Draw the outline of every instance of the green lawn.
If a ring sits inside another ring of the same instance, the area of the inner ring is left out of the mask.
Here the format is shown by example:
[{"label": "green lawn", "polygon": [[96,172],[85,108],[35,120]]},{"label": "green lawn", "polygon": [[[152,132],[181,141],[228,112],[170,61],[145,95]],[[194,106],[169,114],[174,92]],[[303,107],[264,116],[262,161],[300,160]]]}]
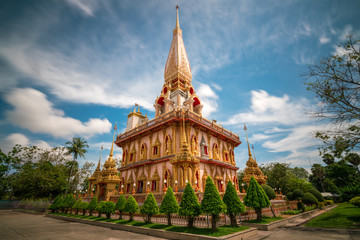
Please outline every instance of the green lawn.
[{"label": "green lawn", "polygon": [[163,224],[153,223],[147,223],[139,221],[132,221],[121,219],[123,220],[115,219],[107,219],[102,217],[100,218],[96,216],[86,216],[70,214],[60,213],[56,213],[52,215],[66,216],[70,217],[87,219],[97,221],[111,222],[119,224],[124,224],[134,226],[138,226],[150,228],[155,229],[162,229],[168,231],[187,233],[191,233],[194,234],[211,236],[218,237],[239,232],[250,228],[248,227],[241,226],[237,227],[233,227],[227,225],[218,227],[216,231],[212,231],[211,228],[189,228],[182,226],[168,226]]},{"label": "green lawn", "polygon": [[309,221],[305,226],[313,227],[334,228],[360,228],[360,208],[354,206],[349,203],[340,203],[339,206],[331,210],[327,213],[325,213]]},{"label": "green lawn", "polygon": [[262,217],[262,221],[259,221],[255,219],[253,220],[249,220],[243,222],[250,223],[265,224],[272,223],[270,222],[277,221],[283,219],[283,217]]}]

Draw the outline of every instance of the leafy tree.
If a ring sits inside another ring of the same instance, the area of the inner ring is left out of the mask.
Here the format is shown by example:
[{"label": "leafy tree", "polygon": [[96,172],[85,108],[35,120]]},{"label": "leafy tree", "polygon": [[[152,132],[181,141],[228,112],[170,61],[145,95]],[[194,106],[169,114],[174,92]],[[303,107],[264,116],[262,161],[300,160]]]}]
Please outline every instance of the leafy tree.
[{"label": "leafy tree", "polygon": [[197,198],[190,184],[191,183],[188,183],[185,188],[180,204],[179,213],[180,216],[185,216],[187,219],[187,227],[193,227],[194,217],[198,216],[200,213],[200,206]]},{"label": "leafy tree", "polygon": [[312,194],[308,192],[306,193],[305,193],[302,199],[303,203],[308,204],[317,204],[318,202],[317,198]]},{"label": "leafy tree", "polygon": [[323,185],[324,185],[325,192],[336,193],[340,192],[339,191],[338,187],[335,185],[334,181],[328,178],[327,177],[324,181]]},{"label": "leafy tree", "polygon": [[270,202],[265,192],[253,177],[251,177],[248,190],[247,189],[247,193],[244,198],[244,202],[245,206],[252,207],[255,211],[257,215],[257,219],[258,221],[262,221],[262,208],[268,207],[270,206]]},{"label": "leafy tree", "polygon": [[104,202],[104,203],[102,207],[102,213],[105,213],[106,214],[106,218],[109,219],[111,218],[111,213],[112,215],[115,211],[115,203],[111,201],[108,201]]},{"label": "leafy tree", "polygon": [[82,199],[80,199],[82,198],[78,199],[72,207],[72,209],[75,209],[75,215],[78,215],[78,212],[80,208],[80,204],[82,203]]},{"label": "leafy tree", "polygon": [[353,198],[359,196],[360,196],[360,183],[356,183],[358,184],[350,184],[340,189],[340,196],[343,202],[344,201],[348,201]]},{"label": "leafy tree", "polygon": [[296,167],[290,170],[297,178],[302,179],[306,179],[304,180],[308,179],[309,174],[306,169],[305,169],[301,167]]},{"label": "leafy tree", "polygon": [[63,202],[63,206],[65,209],[65,213],[67,213],[69,208],[73,208],[72,207],[75,203],[76,201],[74,197],[70,194],[67,194]]},{"label": "leafy tree", "polygon": [[360,40],[353,40],[351,36],[348,36],[348,40],[340,46],[340,54],[335,54],[323,58],[317,63],[310,65],[307,72],[303,74],[307,79],[306,85],[308,90],[312,91],[322,104],[316,105],[316,109],[313,109],[312,116],[319,119],[323,119],[334,124],[333,128],[320,132],[316,135],[325,142],[325,146],[334,146],[335,142],[333,136],[342,138],[349,141],[351,148],[357,147],[360,141],[360,123],[358,120],[360,117],[360,63]]},{"label": "leafy tree", "polygon": [[220,213],[222,213],[226,211],[226,207],[222,200],[218,191],[210,176],[208,176],[206,182],[203,200],[202,199],[201,206],[201,212],[211,214],[212,218],[211,217],[212,230],[215,231],[216,229],[216,222],[218,221]]},{"label": "leafy tree", "polygon": [[322,165],[318,164],[313,164],[311,168],[311,171],[312,173],[309,178],[310,181],[314,186],[315,187],[322,190],[323,191],[325,191],[323,182],[324,182],[326,174],[325,168]]},{"label": "leafy tree", "polygon": [[96,196],[92,198],[89,204],[87,209],[89,210],[89,216],[93,216],[93,214],[92,214],[95,209],[96,211],[96,209],[98,202],[97,198]]},{"label": "leafy tree", "polygon": [[[84,149],[89,147],[86,140],[82,138],[78,137],[74,137],[70,143],[70,141],[66,142],[66,148],[68,152],[68,154],[73,154],[73,158],[74,160],[72,164],[71,165],[70,172],[68,177],[68,181],[67,185],[69,186],[70,181],[70,177],[72,176],[73,167],[77,160],[77,159],[79,156],[85,158],[85,153],[86,155],[87,151],[88,150]],[[69,189],[66,189],[66,194],[68,190]]]},{"label": "leafy tree", "polygon": [[115,206],[115,210],[118,210],[119,212],[119,219],[122,219],[122,216],[126,202],[126,199],[124,195],[122,194],[121,194]]},{"label": "leafy tree", "polygon": [[156,214],[159,212],[159,208],[154,196],[152,193],[149,193],[145,201],[140,210],[140,213],[144,215],[147,215],[146,222],[152,223],[151,222],[151,216]]},{"label": "leafy tree", "polygon": [[232,184],[230,180],[227,184],[225,193],[223,197],[223,201],[226,206],[226,213],[229,217],[231,222],[231,226],[237,227],[236,216],[238,214],[243,213],[247,210],[246,209],[244,205],[241,201],[239,197],[233,184]]},{"label": "leafy tree", "polygon": [[318,200],[320,202],[324,202],[324,199],[320,192],[316,189],[314,188],[313,188],[309,190],[309,193],[313,194]]},{"label": "leafy tree", "polygon": [[80,208],[83,212],[82,216],[83,214],[84,216],[88,207],[89,203],[85,201],[83,201],[80,205],[79,210]]},{"label": "leafy tree", "polygon": [[130,219],[128,220],[133,221],[133,214],[137,212],[139,209],[138,203],[136,201],[132,195],[130,195],[127,200],[124,208],[124,212],[128,212],[130,215]]},{"label": "leafy tree", "polygon": [[162,202],[159,209],[160,213],[163,213],[167,215],[168,225],[169,226],[171,226],[172,225],[171,220],[171,214],[176,213],[178,213],[179,207],[179,206],[176,199],[174,194],[172,188],[169,186]]},{"label": "leafy tree", "polygon": [[95,210],[98,211],[98,217],[102,217],[101,216],[104,210],[104,207],[105,201],[100,201],[97,205]]},{"label": "leafy tree", "polygon": [[359,207],[360,207],[360,197],[355,197],[351,199],[350,200],[349,202],[353,205]]},{"label": "leafy tree", "polygon": [[288,201],[292,201],[296,200],[293,195],[293,192],[288,192],[286,196],[286,197]]},{"label": "leafy tree", "polygon": [[55,212],[58,210],[61,203],[62,199],[61,195],[59,195],[54,199],[53,203],[49,206],[49,208],[53,214]]},{"label": "leafy tree", "polygon": [[[274,190],[269,186],[264,184],[264,185],[261,186],[265,192],[267,196],[269,199],[270,200],[274,199],[276,198],[276,194]],[[276,217],[274,210],[273,210],[271,202],[270,203],[270,208],[274,217]]]}]

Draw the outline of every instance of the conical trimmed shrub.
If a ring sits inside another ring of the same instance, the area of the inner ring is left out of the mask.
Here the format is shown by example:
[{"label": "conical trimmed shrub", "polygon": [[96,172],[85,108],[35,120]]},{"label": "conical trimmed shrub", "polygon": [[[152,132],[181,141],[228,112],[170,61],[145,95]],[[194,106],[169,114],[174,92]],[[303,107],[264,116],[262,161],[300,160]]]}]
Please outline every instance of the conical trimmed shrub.
[{"label": "conical trimmed shrub", "polygon": [[244,202],[245,206],[254,208],[255,211],[257,215],[257,220],[260,221],[262,220],[262,208],[268,207],[270,206],[270,202],[264,190],[263,189],[252,176],[251,178],[247,192],[247,193],[244,198]]},{"label": "conical trimmed shrub", "polygon": [[118,210],[119,212],[119,219],[122,219],[122,216],[126,202],[126,199],[124,195],[122,194],[121,194],[115,206],[115,210]]},{"label": "conical trimmed shrub", "polygon": [[75,215],[79,215],[78,214],[80,207],[81,202],[82,204],[82,199],[80,199],[82,198],[78,199],[72,207],[72,209],[75,209]]},{"label": "conical trimmed shrub", "polygon": [[89,214],[89,216],[93,216],[93,211],[96,210],[98,202],[97,197],[93,197],[90,202],[88,206]]},{"label": "conical trimmed shrub", "polygon": [[206,182],[203,200],[202,199],[201,206],[201,212],[211,214],[212,218],[211,222],[212,226],[212,230],[215,231],[216,229],[216,222],[217,222],[219,218],[219,214],[225,212],[226,208],[225,204],[223,202],[217,189],[210,176],[208,176]]},{"label": "conical trimmed shrub", "polygon": [[230,180],[227,185],[225,193],[223,199],[223,201],[226,206],[226,213],[229,217],[231,222],[231,226],[237,226],[236,219],[236,215],[242,213],[246,211],[246,207],[244,205],[241,201],[238,195],[234,186]]},{"label": "conical trimmed shrub", "polygon": [[151,192],[147,197],[145,201],[140,210],[140,214],[147,215],[146,223],[147,222],[151,223],[151,216],[157,214],[159,211],[158,205],[153,194]]},{"label": "conical trimmed shrub", "polygon": [[163,213],[167,215],[168,225],[170,226],[172,225],[171,220],[171,214],[178,213],[179,207],[179,206],[176,199],[174,194],[172,188],[169,186],[162,202],[159,209],[160,213]]},{"label": "conical trimmed shrub", "polygon": [[130,195],[127,200],[124,208],[124,212],[128,212],[130,215],[130,219],[128,220],[133,221],[133,214],[137,212],[139,208],[138,204],[134,198],[134,197]]},{"label": "conical trimmed shrub", "polygon": [[189,182],[185,188],[180,205],[179,211],[179,215],[182,216],[186,216],[188,222],[187,227],[193,227],[194,217],[198,216],[200,213],[200,206],[197,198],[194,191],[191,186]]}]

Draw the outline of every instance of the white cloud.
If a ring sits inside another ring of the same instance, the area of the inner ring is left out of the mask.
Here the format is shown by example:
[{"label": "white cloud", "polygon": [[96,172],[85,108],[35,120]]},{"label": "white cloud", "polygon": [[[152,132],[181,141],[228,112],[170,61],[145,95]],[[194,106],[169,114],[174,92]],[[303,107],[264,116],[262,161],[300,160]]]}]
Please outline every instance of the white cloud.
[{"label": "white cloud", "polygon": [[91,136],[95,134],[101,134],[109,132],[111,128],[111,123],[106,119],[99,119],[93,118],[84,123],[76,119],[65,116],[64,112],[58,109],[54,108],[52,103],[48,101],[44,94],[34,89],[28,88],[16,89],[6,95],[5,100],[15,109],[6,111],[7,120],[13,124],[29,130],[35,133],[42,133],[49,134],[55,137],[67,138],[76,135]]},{"label": "white cloud", "polygon": [[22,146],[37,146],[43,149],[51,149],[52,147],[46,142],[42,140],[31,140],[26,136],[24,134],[18,133],[13,133],[9,135],[2,141],[1,142],[1,149],[6,153],[10,151],[16,144],[18,144]]},{"label": "white cloud", "polygon": [[226,124],[232,125],[242,123],[247,123],[255,125],[259,124],[270,123],[277,123],[285,125],[292,125],[302,123],[309,121],[309,118],[305,115],[304,110],[308,103],[305,99],[301,99],[297,102],[291,101],[288,95],[284,95],[280,97],[269,95],[265,90],[260,90],[258,91],[251,91],[251,102],[250,111],[243,113],[239,113],[230,117],[227,121]]},{"label": "white cloud", "polygon": [[320,44],[324,44],[329,43],[331,39],[325,36],[321,36],[319,39]]},{"label": "white cloud", "polygon": [[6,140],[9,144],[13,146],[14,145],[18,144],[23,146],[27,146],[28,145],[30,141],[29,140],[25,135],[18,133],[12,133],[14,134],[10,134],[6,139]]},{"label": "white cloud", "polygon": [[202,113],[204,117],[209,117],[211,114],[212,113],[217,111],[218,109],[218,104],[217,102],[218,96],[209,85],[205,84],[200,84],[198,91],[196,92],[198,95],[203,105],[203,108]]},{"label": "white cloud", "polygon": [[78,8],[86,14],[86,15],[93,16],[95,11],[98,6],[99,2],[98,0],[67,0],[68,3],[73,6]]},{"label": "white cloud", "polygon": [[256,142],[268,139],[272,136],[269,135],[261,134],[253,134],[250,138],[251,141],[255,143]]}]

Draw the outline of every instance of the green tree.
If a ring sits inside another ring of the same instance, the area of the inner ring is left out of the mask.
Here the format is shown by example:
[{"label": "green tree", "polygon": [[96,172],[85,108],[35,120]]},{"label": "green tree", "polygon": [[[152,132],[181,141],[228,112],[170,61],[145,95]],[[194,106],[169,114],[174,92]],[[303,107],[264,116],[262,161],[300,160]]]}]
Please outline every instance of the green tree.
[{"label": "green tree", "polygon": [[63,206],[65,209],[65,213],[67,213],[69,209],[71,209],[73,205],[74,205],[76,201],[75,196],[74,198],[71,194],[67,194],[63,202]]},{"label": "green tree", "polygon": [[318,202],[317,198],[312,194],[308,192],[306,193],[305,193],[302,199],[303,203],[308,204],[317,204]]},{"label": "green tree", "polygon": [[106,218],[109,219],[111,218],[111,213],[112,215],[115,211],[115,203],[111,201],[108,201],[104,202],[104,203],[102,207],[102,213],[105,213],[106,214]]},{"label": "green tree", "polygon": [[319,202],[324,202],[324,198],[318,190],[314,188],[313,188],[308,191],[308,192],[312,194],[317,198]]},{"label": "green tree", "polygon": [[324,141],[325,146],[334,146],[335,142],[333,137],[340,137],[349,142],[351,148],[357,148],[360,141],[360,123],[358,120],[360,117],[360,62],[360,40],[353,40],[351,36],[348,36],[348,40],[340,46],[341,54],[334,54],[323,58],[318,62],[308,66],[308,71],[303,76],[307,78],[306,85],[308,90],[313,92],[322,104],[317,104],[311,115],[317,119],[329,121],[335,126],[319,133],[315,136]]},{"label": "green tree", "polygon": [[72,209],[75,209],[75,215],[79,215],[78,214],[80,207],[81,202],[82,204],[82,199],[80,199],[82,198],[78,199],[72,207]]},{"label": "green tree", "polygon": [[257,215],[257,219],[258,221],[262,221],[262,208],[268,207],[270,206],[270,202],[265,192],[253,177],[251,177],[248,190],[247,189],[247,193],[244,198],[244,202],[245,206],[254,208],[255,211]]},{"label": "green tree", "polygon": [[127,200],[124,208],[124,212],[128,212],[130,215],[130,219],[128,220],[133,221],[133,214],[137,212],[139,209],[138,203],[136,201],[132,195],[130,195]]},{"label": "green tree", "polygon": [[190,184],[191,183],[187,183],[180,203],[179,214],[181,216],[185,216],[187,219],[187,227],[193,227],[194,219],[194,218],[200,214],[200,206],[197,198]]},{"label": "green tree", "polygon": [[122,219],[122,216],[126,202],[126,199],[124,195],[122,194],[121,194],[115,206],[115,210],[118,210],[119,212],[119,219]]},{"label": "green tree", "polygon": [[[264,185],[261,186],[265,192],[266,194],[270,201],[271,200],[276,198],[276,194],[274,190],[269,186],[264,184]],[[270,204],[270,208],[274,217],[276,217],[275,213],[272,206],[271,201]]]},{"label": "green tree", "polygon": [[104,207],[105,201],[100,201],[97,205],[95,210],[98,211],[98,217],[102,217],[101,216],[104,210]]},{"label": "green tree", "polygon": [[301,167],[296,167],[290,170],[296,177],[300,179],[304,179],[307,180],[309,175],[309,174],[306,169],[305,169]]},{"label": "green tree", "polygon": [[204,213],[211,214],[211,218],[212,230],[215,231],[216,229],[216,222],[218,221],[220,213],[222,213],[226,211],[226,207],[222,200],[218,191],[210,176],[208,176],[206,182],[203,200],[202,199],[201,206],[201,212]]},{"label": "green tree", "polygon": [[149,193],[147,196],[145,201],[140,210],[140,213],[147,216],[146,221],[147,222],[151,223],[151,219],[152,215],[158,214],[159,210],[159,208],[154,196],[152,193]]},{"label": "green tree", "polygon": [[80,208],[83,212],[82,216],[83,215],[87,214],[86,213],[86,211],[88,207],[89,203],[85,201],[83,201],[80,205],[79,210]]},{"label": "green tree", "polygon": [[[88,150],[84,149],[89,147],[86,140],[82,138],[78,137],[74,137],[72,140],[65,143],[68,154],[72,154],[73,156],[73,161],[71,165],[70,171],[67,184],[69,186],[71,176],[72,176],[73,167],[76,162],[78,157],[82,157],[85,158],[85,153],[86,155],[87,151]],[[66,189],[66,194],[68,190],[69,189]]]},{"label": "green tree", "polygon": [[226,206],[226,213],[229,217],[231,222],[231,226],[237,227],[236,216],[238,214],[243,213],[247,210],[246,209],[244,205],[241,201],[238,195],[234,186],[230,180],[227,184],[225,193],[223,197],[223,201]]},{"label": "green tree", "polygon": [[89,216],[93,216],[93,211],[97,209],[96,208],[98,203],[97,197],[96,196],[92,198],[88,206],[89,214]]},{"label": "green tree", "polygon": [[179,206],[176,199],[174,194],[172,188],[169,186],[162,202],[159,209],[160,213],[163,213],[167,215],[168,225],[169,226],[171,226],[172,225],[171,220],[171,214],[178,213],[179,207]]},{"label": "green tree", "polygon": [[326,176],[326,172],[324,167],[322,165],[318,164],[313,164],[311,168],[311,171],[312,173],[309,178],[310,181],[313,185],[315,187],[322,190],[323,191],[325,191],[324,187],[324,183],[323,185]]},{"label": "green tree", "polygon": [[58,195],[54,200],[52,204],[49,207],[49,208],[53,214],[55,212],[59,209],[59,205],[61,204],[62,199],[61,195]]}]

